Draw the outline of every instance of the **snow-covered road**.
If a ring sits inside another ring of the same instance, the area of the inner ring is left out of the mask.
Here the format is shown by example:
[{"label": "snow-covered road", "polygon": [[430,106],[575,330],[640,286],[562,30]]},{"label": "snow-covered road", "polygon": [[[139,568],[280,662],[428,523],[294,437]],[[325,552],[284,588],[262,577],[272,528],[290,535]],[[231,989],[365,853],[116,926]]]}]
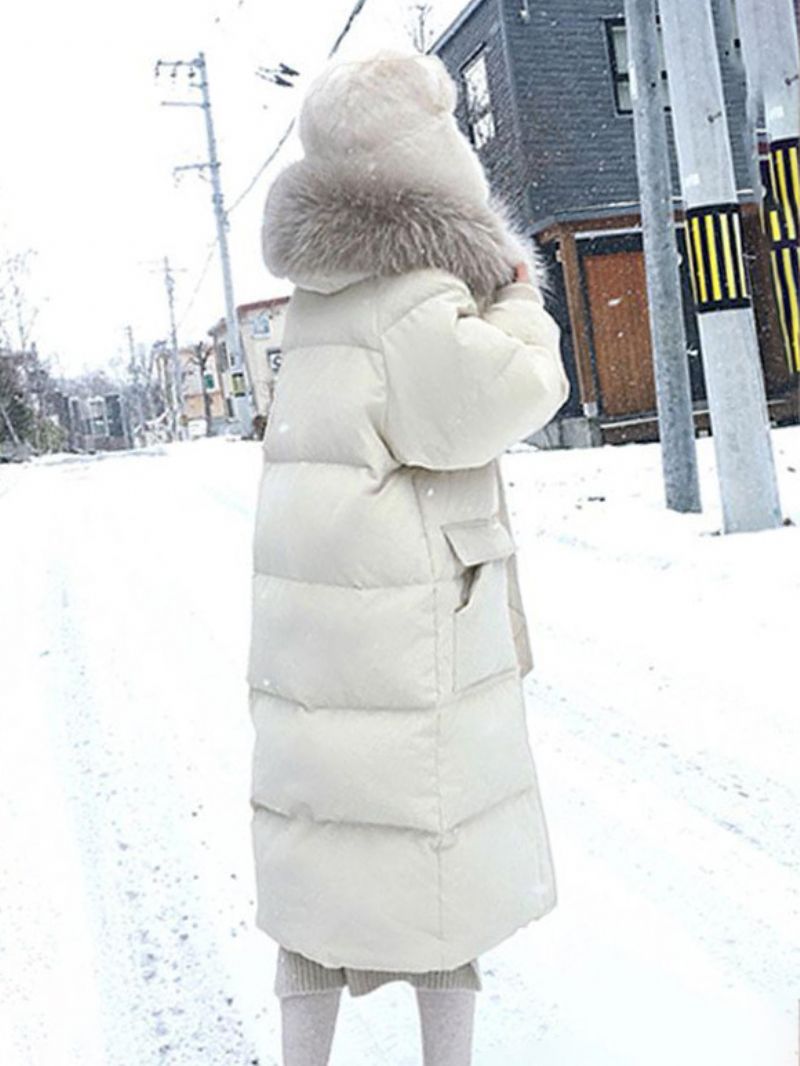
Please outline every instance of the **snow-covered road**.
[{"label": "snow-covered road", "polygon": [[[797,1062],[800,983],[800,727],[796,675],[800,581],[800,527],[727,538],[713,535],[718,525],[708,440],[701,442],[707,514],[672,516],[661,509],[657,448],[647,446],[545,454],[522,449],[503,458],[537,663],[528,685],[530,729],[556,862],[560,902],[554,912],[486,955],[476,1029],[476,1066],[790,1066]],[[271,991],[275,946],[254,928],[248,797],[251,734],[245,686],[252,518],[260,459],[258,444],[214,439],[127,454],[0,468],[0,1065],[8,1066],[207,1066],[279,1063],[279,1016]],[[411,989],[396,983],[343,1005],[333,1066],[412,1066],[420,1061]],[[774,433],[785,511],[800,522],[800,430]]]}]

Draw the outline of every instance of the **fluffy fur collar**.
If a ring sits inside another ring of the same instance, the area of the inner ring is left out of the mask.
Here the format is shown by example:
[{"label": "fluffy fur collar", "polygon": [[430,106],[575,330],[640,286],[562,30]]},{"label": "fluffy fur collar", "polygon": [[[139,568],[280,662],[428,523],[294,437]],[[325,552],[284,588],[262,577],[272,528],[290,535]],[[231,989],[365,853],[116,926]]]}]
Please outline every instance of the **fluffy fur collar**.
[{"label": "fluffy fur collar", "polygon": [[513,263],[526,261],[533,285],[543,285],[543,270],[538,252],[514,229],[504,208],[496,202],[481,204],[440,188],[413,188],[363,171],[346,174],[305,158],[285,168],[271,186],[265,206],[262,231],[263,258],[272,275],[286,277],[299,286],[329,292],[365,277],[398,275],[421,267],[441,267],[465,281],[482,308],[491,302],[496,287],[513,280]]}]

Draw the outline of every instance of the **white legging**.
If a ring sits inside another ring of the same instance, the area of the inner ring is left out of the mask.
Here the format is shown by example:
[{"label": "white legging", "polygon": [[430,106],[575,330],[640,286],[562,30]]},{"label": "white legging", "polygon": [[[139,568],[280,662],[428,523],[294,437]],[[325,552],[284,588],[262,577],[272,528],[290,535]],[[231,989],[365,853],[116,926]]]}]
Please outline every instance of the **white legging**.
[{"label": "white legging", "polygon": [[[471,1066],[475,1005],[475,991],[462,989],[439,990],[416,988],[416,995],[420,1021],[424,1066]],[[341,996],[341,988],[323,992],[305,993],[281,997],[283,1066],[328,1066]]]}]

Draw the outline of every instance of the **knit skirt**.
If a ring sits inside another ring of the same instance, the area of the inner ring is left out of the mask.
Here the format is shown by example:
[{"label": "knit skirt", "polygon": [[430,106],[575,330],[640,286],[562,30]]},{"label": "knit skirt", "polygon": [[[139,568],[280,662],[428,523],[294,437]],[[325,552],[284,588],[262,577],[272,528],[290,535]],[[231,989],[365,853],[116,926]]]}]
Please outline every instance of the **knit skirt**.
[{"label": "knit skirt", "polygon": [[300,954],[279,946],[274,991],[278,997],[298,994],[318,992],[347,987],[351,996],[363,995],[388,982],[401,979],[418,988],[437,989],[466,989],[477,991],[482,990],[482,979],[478,960],[474,959],[452,970],[446,971],[408,972],[355,969],[347,967],[329,968]]}]

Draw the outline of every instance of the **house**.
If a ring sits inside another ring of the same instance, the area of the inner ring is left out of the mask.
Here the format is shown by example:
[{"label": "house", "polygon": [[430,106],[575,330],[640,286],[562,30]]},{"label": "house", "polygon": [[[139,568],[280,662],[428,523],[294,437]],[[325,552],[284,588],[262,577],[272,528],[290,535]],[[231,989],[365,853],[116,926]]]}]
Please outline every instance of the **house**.
[{"label": "house", "polygon": [[214,346],[209,342],[200,342],[199,344],[179,349],[179,360],[181,371],[183,403],[182,414],[191,436],[205,435],[208,427],[211,436],[224,431],[227,412],[217,362],[214,356]]},{"label": "house", "polygon": [[224,406],[223,421],[219,432],[232,432],[238,424],[234,397],[247,386],[242,372],[236,373],[233,369],[233,362],[228,346],[226,318],[222,317],[206,332],[210,338],[213,351],[213,362],[215,373],[215,380],[218,384]]},{"label": "house", "polygon": [[72,451],[85,452],[129,450],[133,445],[128,404],[125,395],[119,392],[89,393],[56,393],[58,419],[65,432],[67,448]]},{"label": "house", "polygon": [[284,319],[289,297],[283,296],[241,305],[236,308],[245,363],[244,373],[238,375],[233,371],[227,340],[227,325],[224,318],[217,322],[208,332],[213,344],[217,371],[225,408],[225,418],[231,423],[236,421],[234,397],[239,389],[248,389],[252,399],[254,418],[259,420],[257,425],[266,419],[272,400],[274,382],[280,363]]},{"label": "house", "polygon": [[[432,45],[460,86],[457,119],[480,155],[495,194],[506,203],[519,227],[536,239],[547,263],[552,287],[547,304],[562,327],[564,359],[572,385],[572,396],[541,443],[572,445],[656,439],[657,424],[633,125],[622,0],[472,0]],[[713,0],[720,52],[747,259],[771,420],[779,422],[797,421],[796,386],[787,360],[770,273],[769,250],[761,228],[746,133],[744,72],[734,31],[727,40],[721,0]],[[707,428],[708,415],[696,317],[692,302],[674,138],[668,128],[691,380],[697,426]],[[667,110],[666,73],[662,71]]]},{"label": "house", "polygon": [[275,378],[280,365],[284,320],[289,297],[283,296],[237,306],[242,340],[251,386],[253,390],[255,414],[265,418],[271,405]]}]

